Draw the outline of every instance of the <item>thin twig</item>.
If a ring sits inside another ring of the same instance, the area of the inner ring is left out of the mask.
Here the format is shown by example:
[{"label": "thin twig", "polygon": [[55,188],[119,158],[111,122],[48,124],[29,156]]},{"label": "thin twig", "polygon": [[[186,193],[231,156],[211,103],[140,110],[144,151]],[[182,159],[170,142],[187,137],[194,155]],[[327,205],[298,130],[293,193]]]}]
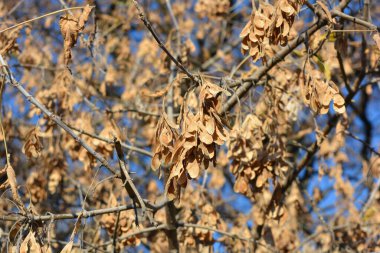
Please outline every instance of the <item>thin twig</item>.
[{"label": "thin twig", "polygon": [[[150,214],[146,213],[147,208],[142,198],[133,182],[131,177],[130,176],[124,159],[124,155],[122,150],[120,141],[115,137],[114,139],[114,143],[119,162],[121,173],[122,180],[124,181],[124,185],[130,197],[134,202],[138,202],[141,208],[143,217],[147,216],[152,225],[154,223],[153,217]],[[136,222],[138,226],[138,224],[137,215],[136,216]]]},{"label": "thin twig", "polygon": [[[82,218],[89,218],[100,215],[119,212],[133,209],[133,205],[124,205],[116,207],[100,209],[89,211],[83,211],[75,213],[59,214],[54,214],[50,213],[45,215],[32,215],[28,217],[26,218],[28,218],[35,221],[49,221],[53,219],[55,220],[76,219],[82,214]],[[0,220],[3,221],[20,221],[18,220],[23,219],[25,218],[20,218],[20,216],[0,216]]]},{"label": "thin twig", "polygon": [[361,29],[362,30],[356,29],[352,29],[336,30],[332,29],[331,32],[337,32],[335,33],[339,32],[343,33],[348,32],[374,32],[374,30],[366,29],[365,30]]},{"label": "thin twig", "polygon": [[[289,54],[296,48],[303,43],[313,34],[328,23],[328,19],[324,19],[315,23],[311,26],[304,32],[295,39],[289,43],[286,47],[281,50],[269,60],[267,64],[257,69],[251,77],[241,80],[242,84],[236,91],[237,96],[233,96],[228,99],[224,104],[222,111],[222,113],[226,113],[228,111],[237,103],[238,99],[243,97],[244,95],[248,94],[249,89],[255,86],[257,86],[257,82],[262,78],[275,66],[280,62]],[[342,1],[336,8],[336,9],[331,11],[331,14],[333,17],[338,15],[339,13],[334,10],[340,10],[346,7],[348,1]]]},{"label": "thin twig", "polygon": [[379,27],[371,23],[361,19],[351,16],[340,11],[336,9],[335,10],[331,10],[331,15],[334,16],[338,16],[346,20],[353,22],[353,23],[361,25],[368,28],[371,31],[379,31]]},{"label": "thin twig", "polygon": [[133,108],[122,108],[124,109],[120,109],[108,111],[106,112],[113,113],[117,113],[134,112],[143,115],[157,117],[161,117],[161,113],[156,113],[143,110],[141,110]]},{"label": "thin twig", "polygon": [[19,1],[18,2],[18,3],[12,7],[12,9],[7,12],[6,15],[6,16],[10,16],[22,3],[26,0],[21,0]]},{"label": "thin twig", "polygon": [[277,252],[277,250],[268,245],[262,243],[257,241],[253,238],[247,238],[234,234],[214,228],[197,224],[185,223],[179,222],[178,226],[188,228],[194,228],[203,229],[215,232],[220,234],[226,236],[230,237],[234,239],[238,239],[243,241],[247,241],[255,243],[258,245],[259,245],[268,249],[272,252]]},{"label": "thin twig", "polygon": [[[316,237],[321,234],[325,232],[329,232],[325,229],[318,231],[315,233],[309,236],[302,242],[300,244],[293,252],[300,252],[300,251],[302,248],[304,246]],[[348,224],[337,226],[331,228],[333,231],[345,229],[347,228],[347,229],[358,226],[358,224],[354,224],[356,223],[352,224]],[[380,223],[368,223],[364,224],[360,224],[360,226],[365,227],[375,226],[379,226],[380,224]]]},{"label": "thin twig", "polygon": [[370,194],[368,199],[364,205],[360,213],[360,217],[362,218],[363,217],[370,206],[375,199],[377,195],[380,188],[380,180],[379,178],[377,182],[374,186]]},{"label": "thin twig", "polygon": [[233,41],[232,41],[230,45],[226,45],[221,51],[222,51],[222,53],[218,53],[214,56],[205,61],[201,66],[200,69],[203,70],[207,69],[220,59],[222,55],[225,55],[233,50],[237,46],[241,43],[241,39],[240,38]]},{"label": "thin twig", "polygon": [[0,54],[0,62],[4,67],[10,82],[20,93],[22,93],[27,100],[38,108],[60,127],[64,130],[70,135],[83,147],[92,155],[106,168],[115,175],[119,175],[118,174],[115,169],[112,168],[107,161],[102,155],[98,153],[76,134],[72,131],[70,127],[57,116],[50,111],[27,91],[23,88],[21,84],[14,78],[7,64],[4,60]]},{"label": "thin twig", "polygon": [[[20,215],[16,216],[0,216],[0,221],[19,221],[22,219],[27,218],[36,221],[51,221],[71,219],[76,219],[81,215],[83,216],[80,218],[89,218],[100,215],[113,213],[120,212],[133,209],[133,205],[125,205],[121,206],[94,210],[90,211],[83,211],[75,213],[59,214],[55,214],[49,213],[45,215],[30,215],[27,217],[21,218]],[[149,203],[146,199],[144,201],[148,209],[152,211],[156,211],[164,207],[168,203],[165,201],[156,205]]]},{"label": "thin twig", "polygon": [[[83,134],[107,143],[109,144],[113,144],[114,142],[114,141],[108,138],[103,137],[86,131],[82,129],[75,127],[69,124],[68,125],[69,127],[75,131],[80,132],[78,133]],[[153,154],[150,152],[144,149],[129,145],[125,143],[121,142],[121,146],[126,149],[129,150],[151,157],[153,157]]]},{"label": "thin twig", "polygon": [[150,32],[158,44],[159,46],[168,56],[176,65],[179,69],[185,73],[191,80],[198,84],[200,84],[200,82],[197,77],[196,77],[187,70],[170,52],[165,46],[158,36],[154,29],[153,28],[149,20],[147,19],[136,0],[132,0],[139,14],[139,17]]},{"label": "thin twig", "polygon": [[[12,26],[4,29],[0,31],[0,34],[9,30],[11,30],[15,28],[26,24],[43,18],[53,15],[63,12],[73,10],[83,9],[87,6],[82,6],[80,7],[75,7],[67,8],[63,9],[48,13],[38,17],[30,19]],[[93,7],[95,6],[91,6],[89,7]]]},{"label": "thin twig", "polygon": [[380,157],[380,153],[373,147],[368,143],[364,141],[350,132],[346,130],[345,133],[348,136],[358,141],[368,148],[370,151]]},{"label": "thin twig", "polygon": [[113,235],[113,252],[116,253],[117,253],[117,237],[119,224],[120,218],[120,212],[121,211],[117,212],[117,218],[115,224]]},{"label": "thin twig", "polygon": [[[117,239],[118,241],[123,240],[125,240],[131,237],[146,233],[156,231],[163,230],[167,228],[167,226],[166,224],[162,224],[157,226],[151,227],[150,227],[138,230],[134,232],[128,234],[124,236],[118,237]],[[114,241],[110,240],[101,245],[99,245],[99,247],[103,247],[112,244],[113,242]]]}]

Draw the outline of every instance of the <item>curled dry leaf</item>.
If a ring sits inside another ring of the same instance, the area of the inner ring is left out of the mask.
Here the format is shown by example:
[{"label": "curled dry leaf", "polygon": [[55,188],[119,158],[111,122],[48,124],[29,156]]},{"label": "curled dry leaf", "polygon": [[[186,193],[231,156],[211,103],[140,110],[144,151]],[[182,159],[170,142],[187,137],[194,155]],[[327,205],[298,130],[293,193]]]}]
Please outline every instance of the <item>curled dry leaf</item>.
[{"label": "curled dry leaf", "polygon": [[31,229],[28,234],[22,242],[20,246],[19,252],[22,253],[37,252],[44,252],[41,246],[37,241],[35,235],[35,231],[34,233]]},{"label": "curled dry leaf", "polygon": [[26,141],[22,149],[22,152],[29,158],[38,158],[41,154],[41,152],[43,148],[42,144],[40,141],[40,133],[38,128],[37,127],[30,130],[25,137]]},{"label": "curled dry leaf", "polygon": [[[0,55],[4,55],[3,56],[9,53],[10,52],[16,51],[18,50],[17,39],[20,33],[20,31],[22,28],[21,26],[13,30],[2,33],[0,33]],[[2,27],[4,26],[0,25],[1,28],[4,28]]]},{"label": "curled dry leaf", "polygon": [[87,4],[83,10],[79,18],[73,16],[69,14],[60,17],[59,25],[64,41],[64,56],[65,64],[67,65],[70,63],[72,56],[71,50],[76,44],[78,38],[79,32],[83,30],[86,23],[93,7]]},{"label": "curled dry leaf", "polygon": [[380,36],[379,32],[377,32],[373,34],[372,37],[376,44],[379,50],[380,50]]},{"label": "curled dry leaf", "polygon": [[10,164],[7,164],[6,167],[7,176],[9,185],[10,185],[13,199],[16,201],[20,208],[21,206],[22,208],[23,204],[17,190],[17,183],[16,176],[15,172],[13,168]]}]

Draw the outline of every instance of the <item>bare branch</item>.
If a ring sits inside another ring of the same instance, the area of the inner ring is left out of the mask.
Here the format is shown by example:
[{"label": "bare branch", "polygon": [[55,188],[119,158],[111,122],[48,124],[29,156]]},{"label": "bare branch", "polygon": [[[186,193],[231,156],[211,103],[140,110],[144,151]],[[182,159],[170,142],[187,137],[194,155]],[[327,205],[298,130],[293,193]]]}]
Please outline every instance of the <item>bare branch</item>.
[{"label": "bare branch", "polygon": [[109,164],[105,158],[98,153],[91,147],[87,143],[71,130],[69,126],[65,123],[56,115],[51,112],[28,92],[22,86],[13,76],[7,64],[4,60],[0,54],[0,62],[5,70],[10,82],[30,103],[34,105],[38,108],[60,127],[64,130],[70,135],[82,146],[92,155],[106,168],[115,175],[117,175],[117,173]]},{"label": "bare branch", "polygon": [[200,84],[200,82],[197,77],[196,77],[187,70],[172,54],[165,46],[160,39],[149,21],[144,14],[136,0],[132,0],[139,14],[139,16],[142,21],[147,28],[149,30],[161,49],[162,49],[181,71],[182,71],[193,81],[198,84]]}]

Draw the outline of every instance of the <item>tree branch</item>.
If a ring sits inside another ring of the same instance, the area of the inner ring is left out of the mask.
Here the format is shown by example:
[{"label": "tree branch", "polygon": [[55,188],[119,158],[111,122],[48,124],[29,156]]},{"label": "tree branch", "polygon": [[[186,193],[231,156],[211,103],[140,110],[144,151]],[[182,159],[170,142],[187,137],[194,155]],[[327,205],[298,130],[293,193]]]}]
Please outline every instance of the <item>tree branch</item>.
[{"label": "tree branch", "polygon": [[34,105],[38,108],[60,127],[64,130],[70,135],[83,147],[92,155],[106,168],[114,175],[118,175],[115,169],[112,168],[104,157],[98,153],[91,147],[82,139],[72,131],[68,125],[61,120],[58,116],[54,114],[50,111],[27,91],[23,88],[21,84],[14,78],[7,64],[4,60],[0,54],[0,63],[4,68],[10,82],[30,103]]},{"label": "tree branch", "polygon": [[[144,202],[142,198],[132,180],[127,169],[125,160],[124,159],[124,155],[122,151],[120,141],[115,137],[114,141],[115,147],[119,161],[120,168],[121,172],[121,176],[124,184],[124,186],[128,193],[130,197],[134,202],[138,202],[140,206],[142,211],[143,217],[147,216],[151,224],[154,224],[154,221],[151,215],[146,213],[146,207]],[[136,222],[138,226],[138,219],[136,214]]]},{"label": "tree branch", "polygon": [[[107,143],[110,144],[114,144],[114,141],[108,138],[103,137],[86,131],[73,126],[68,124],[69,127],[74,130],[80,133],[81,134],[83,134]],[[151,157],[153,157],[153,154],[150,152],[144,149],[129,145],[123,142],[121,142],[121,146],[126,149],[129,150]]]},{"label": "tree branch", "polygon": [[160,48],[164,51],[175,65],[182,71],[193,81],[198,84],[200,84],[200,80],[188,71],[170,52],[165,46],[160,39],[151,24],[149,20],[147,19],[136,0],[132,0],[139,14],[139,17],[146,27],[150,32],[158,44]]},{"label": "tree branch", "polygon": [[364,20],[348,15],[336,9],[332,10],[331,11],[332,16],[338,16],[344,19],[352,22],[363,26],[369,29],[369,30],[378,31],[379,33],[380,29],[380,28],[373,24]]},{"label": "tree branch", "polygon": [[[297,47],[306,41],[308,37],[312,35],[328,23],[328,19],[322,19],[316,23],[311,26],[305,31],[281,50],[269,60],[267,64],[257,69],[252,76],[252,77],[241,80],[242,84],[236,91],[234,96],[230,97],[223,106],[222,113],[225,113],[231,109],[238,101],[238,100],[248,93],[249,89],[257,85],[257,82],[263,77],[276,65],[281,61]],[[339,10],[345,8],[349,1],[345,0],[338,5],[336,9]],[[336,16],[338,14],[332,12],[332,16]]]}]

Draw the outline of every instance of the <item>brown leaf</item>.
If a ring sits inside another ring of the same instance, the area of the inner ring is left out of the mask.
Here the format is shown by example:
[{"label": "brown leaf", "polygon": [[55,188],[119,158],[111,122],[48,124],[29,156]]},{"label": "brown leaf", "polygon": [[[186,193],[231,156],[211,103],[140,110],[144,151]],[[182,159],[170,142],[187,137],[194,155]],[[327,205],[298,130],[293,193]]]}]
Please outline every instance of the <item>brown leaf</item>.
[{"label": "brown leaf", "polygon": [[[187,172],[188,172],[190,177],[194,179],[198,177],[199,175],[200,170],[200,166],[196,158],[194,157],[193,157],[188,164],[186,168]],[[191,159],[190,157],[189,159]]]},{"label": "brown leaf", "polygon": [[78,24],[79,30],[83,30],[86,22],[87,22],[89,16],[91,12],[91,11],[94,7],[87,4],[83,10],[83,11],[80,16],[79,19]]},{"label": "brown leaf", "polygon": [[247,181],[243,178],[245,177],[239,177],[235,183],[234,188],[234,190],[235,192],[245,194],[248,190],[248,186],[249,188]]},{"label": "brown leaf", "polygon": [[205,124],[206,130],[210,135],[214,135],[213,134],[215,130],[215,122],[214,118],[210,117],[206,120]]},{"label": "brown leaf", "polygon": [[28,132],[25,138],[27,140],[26,141],[22,149],[22,152],[29,158],[37,158],[40,156],[42,148],[43,148],[39,138],[40,134],[38,128],[34,128]]},{"label": "brown leaf", "polygon": [[40,245],[37,242],[33,231],[30,231],[26,237],[23,241],[20,246],[20,253],[38,253],[43,252]]},{"label": "brown leaf", "polygon": [[59,24],[62,36],[63,36],[64,42],[64,56],[65,64],[67,65],[70,63],[72,56],[71,50],[74,46],[76,44],[79,32],[83,30],[84,28],[85,23],[88,19],[90,13],[93,7],[90,7],[88,4],[84,9],[78,20],[78,19],[71,15],[67,14],[65,16],[61,16]]},{"label": "brown leaf", "polygon": [[60,253],[70,253],[72,250],[74,241],[73,243],[73,241],[69,241],[69,243],[65,245],[65,246],[61,251]]},{"label": "brown leaf", "polygon": [[334,102],[334,109],[337,113],[341,114],[345,112],[346,111],[345,104],[344,106],[345,102],[345,101],[343,97],[342,97],[339,93],[335,94],[333,98]]},{"label": "brown leaf", "polygon": [[205,131],[201,131],[200,133],[199,131],[199,139],[204,143],[208,145],[209,144],[213,143],[213,139],[212,136]]},{"label": "brown leaf", "polygon": [[373,34],[372,37],[376,44],[379,50],[380,50],[380,36],[379,32],[377,32]]},{"label": "brown leaf", "polygon": [[19,196],[17,189],[17,182],[15,172],[12,166],[7,164],[6,167],[7,174],[9,185],[10,185],[13,198],[20,206],[23,206],[22,202]]}]

